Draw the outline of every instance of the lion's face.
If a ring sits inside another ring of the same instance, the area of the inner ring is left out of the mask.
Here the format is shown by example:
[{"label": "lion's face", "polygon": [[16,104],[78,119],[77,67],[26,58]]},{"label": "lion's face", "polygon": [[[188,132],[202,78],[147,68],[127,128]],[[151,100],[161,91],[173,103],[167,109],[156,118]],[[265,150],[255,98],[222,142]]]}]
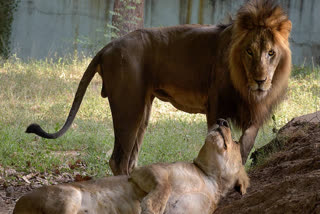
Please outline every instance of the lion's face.
[{"label": "lion's face", "polygon": [[272,82],[274,74],[281,58],[281,50],[276,44],[273,40],[272,32],[266,29],[262,30],[258,29],[253,31],[248,34],[247,39],[244,43],[242,47],[241,59],[245,72],[249,94],[251,94],[253,98],[258,99],[258,100],[264,98],[268,93],[272,86]]},{"label": "lion's face", "polygon": [[247,2],[238,12],[232,27],[232,40],[229,57],[230,75],[233,85],[244,98],[250,101],[269,104],[276,101],[282,95],[286,88],[291,69],[291,53],[288,40],[291,30],[292,25],[287,15],[275,1],[265,0],[257,1],[253,0]]}]

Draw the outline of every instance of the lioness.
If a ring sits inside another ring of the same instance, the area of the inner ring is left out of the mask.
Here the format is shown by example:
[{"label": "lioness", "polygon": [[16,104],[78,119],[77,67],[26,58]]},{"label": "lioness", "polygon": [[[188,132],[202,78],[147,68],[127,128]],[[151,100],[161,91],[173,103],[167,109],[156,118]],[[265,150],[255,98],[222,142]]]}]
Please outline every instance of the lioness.
[{"label": "lioness", "polygon": [[116,176],[90,181],[43,187],[32,192],[20,198],[14,210],[14,214],[58,213],[62,214],[85,213],[126,213],[130,214],[139,213],[193,214],[197,213],[206,214],[211,214],[216,208],[219,200],[230,188],[235,187],[242,194],[244,194],[249,184],[249,180],[242,164],[240,150],[240,145],[232,140],[231,133],[227,121],[220,119],[207,136],[204,144],[193,163],[178,162],[170,164],[160,163],[134,169],[130,176]]},{"label": "lioness", "polygon": [[89,83],[97,72],[102,76],[102,97],[108,97],[112,113],[115,138],[114,149],[109,163],[114,174],[128,174],[136,164],[139,151],[148,122],[152,104],[155,97],[171,103],[177,108],[186,112],[206,114],[208,129],[214,125],[218,118],[229,118],[242,129],[243,133],[240,139],[242,159],[244,163],[253,145],[259,128],[270,115],[272,110],[285,94],[291,69],[291,55],[288,39],[291,29],[291,23],[284,11],[271,0],[250,0],[238,12],[235,20],[229,24],[216,26],[188,25],[137,30],[109,43],[91,61],[80,82],[68,117],[62,129],[56,133],[52,134],[46,133],[38,124],[31,124],[26,131],[47,138],[57,138],[67,131],[74,119]]}]

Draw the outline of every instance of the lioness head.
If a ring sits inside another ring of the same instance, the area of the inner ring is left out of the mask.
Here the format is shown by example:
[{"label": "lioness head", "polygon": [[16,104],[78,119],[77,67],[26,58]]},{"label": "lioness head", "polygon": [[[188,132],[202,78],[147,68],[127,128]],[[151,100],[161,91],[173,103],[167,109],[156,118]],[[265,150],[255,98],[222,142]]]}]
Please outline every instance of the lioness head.
[{"label": "lioness head", "polygon": [[291,22],[281,8],[271,0],[251,0],[242,7],[238,12],[233,28],[232,42],[229,59],[231,72],[231,78],[235,88],[239,90],[241,94],[245,97],[259,101],[266,97],[272,91],[277,91],[279,87],[288,84],[279,84],[283,80],[287,80],[290,73],[291,65],[291,54],[288,39],[291,29]]},{"label": "lioness head", "polygon": [[219,185],[223,185],[227,189],[233,185],[241,194],[245,193],[247,188],[249,185],[249,179],[242,164],[242,160],[240,150],[240,144],[232,140],[231,132],[227,120],[219,119],[216,125],[211,128],[206,138],[204,146],[201,149],[198,156],[194,161],[201,169],[207,173],[207,174],[222,180],[224,182]]},{"label": "lioness head", "polygon": [[230,131],[229,125],[227,121],[222,119],[219,119],[217,124],[211,128],[211,130],[207,135],[205,143],[213,145],[213,149],[212,155],[214,155],[215,159],[212,164],[216,166],[214,167],[220,169],[220,176],[224,177],[231,176],[235,174],[239,171],[242,166],[242,161],[240,151],[240,143],[233,141],[231,134],[231,129]]}]

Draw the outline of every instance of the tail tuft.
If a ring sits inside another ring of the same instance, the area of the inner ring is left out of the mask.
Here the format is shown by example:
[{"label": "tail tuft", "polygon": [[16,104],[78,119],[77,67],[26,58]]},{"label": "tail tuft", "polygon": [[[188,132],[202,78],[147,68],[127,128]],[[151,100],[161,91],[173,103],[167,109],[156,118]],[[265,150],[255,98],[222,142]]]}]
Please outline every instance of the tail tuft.
[{"label": "tail tuft", "polygon": [[32,124],[28,126],[25,132],[28,133],[33,133],[44,138],[51,139],[55,139],[61,135],[63,134],[59,133],[50,134],[46,132],[37,124]]},{"label": "tail tuft", "polygon": [[40,126],[37,124],[30,124],[27,128],[25,132],[26,133],[37,133],[41,130],[42,130]]}]

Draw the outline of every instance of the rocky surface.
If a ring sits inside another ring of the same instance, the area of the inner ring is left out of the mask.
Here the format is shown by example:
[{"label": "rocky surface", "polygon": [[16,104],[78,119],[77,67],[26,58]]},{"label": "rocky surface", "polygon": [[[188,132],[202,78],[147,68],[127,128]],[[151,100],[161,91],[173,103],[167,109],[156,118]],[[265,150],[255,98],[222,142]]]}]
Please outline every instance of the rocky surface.
[{"label": "rocky surface", "polygon": [[296,118],[280,129],[276,139],[269,144],[264,148],[259,149],[256,155],[256,160],[261,156],[268,157],[259,160],[257,165],[248,173],[251,180],[251,185],[246,195],[242,196],[234,192],[229,193],[220,203],[218,208],[214,214],[243,213],[247,214],[252,213],[266,213],[270,214],[277,213],[286,214],[293,213],[297,213],[301,214],[306,213],[320,213],[320,112]]}]

